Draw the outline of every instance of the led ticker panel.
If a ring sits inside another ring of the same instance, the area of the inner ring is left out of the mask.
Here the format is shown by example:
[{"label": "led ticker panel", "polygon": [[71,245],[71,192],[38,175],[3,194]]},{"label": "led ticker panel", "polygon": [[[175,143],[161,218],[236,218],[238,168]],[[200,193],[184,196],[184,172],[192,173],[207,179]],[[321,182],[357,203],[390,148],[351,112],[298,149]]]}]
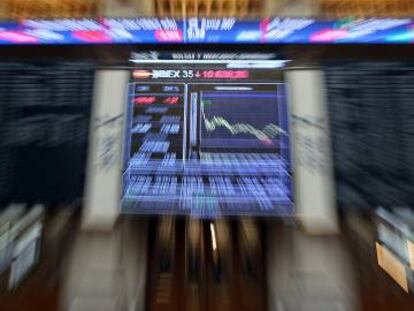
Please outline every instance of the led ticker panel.
[{"label": "led ticker panel", "polygon": [[249,78],[249,71],[247,70],[211,69],[204,70],[182,69],[152,69],[138,70],[133,70],[133,77],[137,79],[146,79],[150,78],[155,80],[158,79],[189,79],[200,80],[223,79],[231,80],[234,79],[245,79]]},{"label": "led ticker panel", "polygon": [[89,19],[72,19],[50,20],[25,20],[20,23],[0,23],[0,45],[23,44],[96,44],[119,43],[142,43],[183,42],[183,27],[182,22],[169,18],[134,18],[130,19],[124,18],[104,18],[99,20]]},{"label": "led ticker panel", "polygon": [[238,68],[235,75],[223,64],[175,64],[171,62],[167,65],[139,64],[132,74],[128,109],[129,113],[126,140],[126,155],[123,179],[123,209],[124,213],[153,214],[175,213],[196,215],[202,217],[214,217],[220,215],[290,215],[292,211],[291,174],[285,86],[281,78],[280,70]]},{"label": "led ticker panel", "polygon": [[306,18],[269,18],[261,20],[238,20],[234,18],[190,18],[186,20],[177,20],[170,18],[142,17],[144,18],[120,18],[84,19],[38,20],[24,20],[19,23],[0,23],[0,45],[29,44],[33,45],[46,44],[83,44],[164,43],[218,43],[293,44],[298,43],[302,44],[369,43],[377,44],[392,43],[414,43],[414,20],[409,18],[380,18],[358,19],[322,20]]}]

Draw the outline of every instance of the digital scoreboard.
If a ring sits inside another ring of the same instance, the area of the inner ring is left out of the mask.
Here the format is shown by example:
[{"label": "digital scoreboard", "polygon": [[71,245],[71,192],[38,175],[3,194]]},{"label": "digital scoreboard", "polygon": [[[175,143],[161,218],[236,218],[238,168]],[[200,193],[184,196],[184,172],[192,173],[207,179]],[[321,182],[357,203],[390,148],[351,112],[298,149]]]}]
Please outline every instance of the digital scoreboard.
[{"label": "digital scoreboard", "polygon": [[286,99],[286,89],[280,69],[255,67],[252,61],[232,69],[231,62],[201,63],[196,61],[183,63],[171,61],[167,63],[137,63],[131,74],[128,107],[128,122],[126,132],[126,154],[123,177],[123,212],[141,214],[187,214],[199,217],[214,217],[222,215],[267,215],[286,216],[292,213],[292,194],[288,119]]}]

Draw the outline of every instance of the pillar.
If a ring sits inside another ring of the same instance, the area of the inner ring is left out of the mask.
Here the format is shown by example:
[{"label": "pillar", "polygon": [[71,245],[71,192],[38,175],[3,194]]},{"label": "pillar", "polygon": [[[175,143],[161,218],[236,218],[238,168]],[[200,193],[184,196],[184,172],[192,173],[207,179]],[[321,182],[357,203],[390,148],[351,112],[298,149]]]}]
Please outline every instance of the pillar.
[{"label": "pillar", "polygon": [[115,223],[120,212],[121,185],[124,120],[124,116],[126,108],[127,94],[127,89],[130,71],[117,69],[104,69],[96,71],[94,90],[94,96],[91,117],[88,157],[86,177],[85,199],[83,208],[82,225],[82,229],[111,229]]},{"label": "pillar", "polygon": [[315,234],[336,233],[338,229],[338,225],[331,148],[329,122],[328,118],[326,94],[323,72],[317,69],[295,69],[285,72],[289,90],[291,115],[292,148],[294,156],[295,202],[297,217],[306,232]]}]

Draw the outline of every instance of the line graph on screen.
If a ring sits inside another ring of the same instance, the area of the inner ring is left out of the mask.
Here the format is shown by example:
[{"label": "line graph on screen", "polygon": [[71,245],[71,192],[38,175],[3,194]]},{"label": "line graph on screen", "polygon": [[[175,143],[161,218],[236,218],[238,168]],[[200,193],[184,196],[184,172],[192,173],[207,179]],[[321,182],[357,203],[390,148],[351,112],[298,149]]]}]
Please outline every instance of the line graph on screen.
[{"label": "line graph on screen", "polygon": [[250,141],[254,140],[263,146],[272,146],[281,134],[286,134],[285,130],[276,124],[277,118],[277,105],[274,92],[270,92],[255,94],[245,94],[241,93],[237,94],[226,94],[213,92],[203,93],[203,98],[200,102],[200,109],[202,128],[202,134],[203,140],[219,140],[222,142],[226,141],[230,146],[239,141]]}]

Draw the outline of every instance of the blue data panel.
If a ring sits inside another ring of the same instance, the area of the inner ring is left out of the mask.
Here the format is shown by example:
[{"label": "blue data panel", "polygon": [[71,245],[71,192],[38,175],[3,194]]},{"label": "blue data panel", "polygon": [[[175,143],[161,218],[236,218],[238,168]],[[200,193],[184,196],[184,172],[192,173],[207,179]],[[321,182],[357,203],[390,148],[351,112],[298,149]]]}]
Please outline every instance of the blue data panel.
[{"label": "blue data panel", "polygon": [[35,20],[25,20],[20,23],[8,23],[0,24],[0,44],[5,45],[29,44],[33,45],[50,44],[97,44],[120,43],[162,43],[173,42],[180,43],[184,42],[183,33],[183,23],[170,18],[157,18],[150,17],[146,18],[105,18],[100,20],[86,19]]},{"label": "blue data panel", "polygon": [[190,43],[257,43],[261,42],[261,36],[260,21],[250,20],[239,21],[234,18],[191,18],[186,23],[186,41]]},{"label": "blue data panel", "polygon": [[122,43],[163,43],[167,42],[172,43],[184,43],[183,30],[183,22],[175,20],[171,18],[107,18],[103,20],[103,24],[109,35],[115,43],[121,42]]},{"label": "blue data panel", "polygon": [[294,18],[278,17],[259,20],[238,20],[234,18],[190,18],[186,20],[176,20],[172,18],[138,17],[134,18],[71,19],[41,20],[25,20],[13,23],[0,23],[0,45],[11,45],[28,44],[32,45],[53,44],[101,44],[142,43],[220,43],[229,44],[233,43],[278,44],[315,44],[319,43],[330,44],[342,43],[351,44],[357,44],[370,43],[375,44],[404,43],[408,44],[414,42],[414,19],[379,18],[359,19],[319,20],[308,18]]},{"label": "blue data panel", "polygon": [[384,43],[413,43],[413,21],[410,19],[396,19],[392,18],[384,19],[376,19],[372,19],[342,20],[332,21],[328,23],[323,27],[321,22],[316,21],[314,25],[308,28],[308,35],[303,38],[304,42],[315,43],[345,43],[354,44],[375,43],[379,44]]},{"label": "blue data panel", "polygon": [[192,18],[186,21],[186,31],[185,42],[193,43],[274,43],[287,44],[291,43],[310,44],[322,43],[326,44],[345,43],[354,44],[371,43],[379,44],[388,43],[414,43],[414,23],[412,19],[383,18],[327,20],[318,20],[307,18],[288,18],[276,17],[259,20],[238,20],[234,18]]},{"label": "blue data panel", "polygon": [[276,70],[248,69],[233,70],[220,68],[221,64],[203,65],[187,65],[185,70],[179,63],[175,69],[172,62],[167,69],[154,66],[139,66],[133,71],[129,104],[129,120],[127,140],[125,144],[128,157],[124,169],[123,212],[128,213],[147,214],[160,214],[169,213],[194,215],[198,217],[216,217],[222,215],[262,215],[291,216],[293,206],[292,197],[288,120],[285,87],[280,75],[273,81],[269,81]]}]

